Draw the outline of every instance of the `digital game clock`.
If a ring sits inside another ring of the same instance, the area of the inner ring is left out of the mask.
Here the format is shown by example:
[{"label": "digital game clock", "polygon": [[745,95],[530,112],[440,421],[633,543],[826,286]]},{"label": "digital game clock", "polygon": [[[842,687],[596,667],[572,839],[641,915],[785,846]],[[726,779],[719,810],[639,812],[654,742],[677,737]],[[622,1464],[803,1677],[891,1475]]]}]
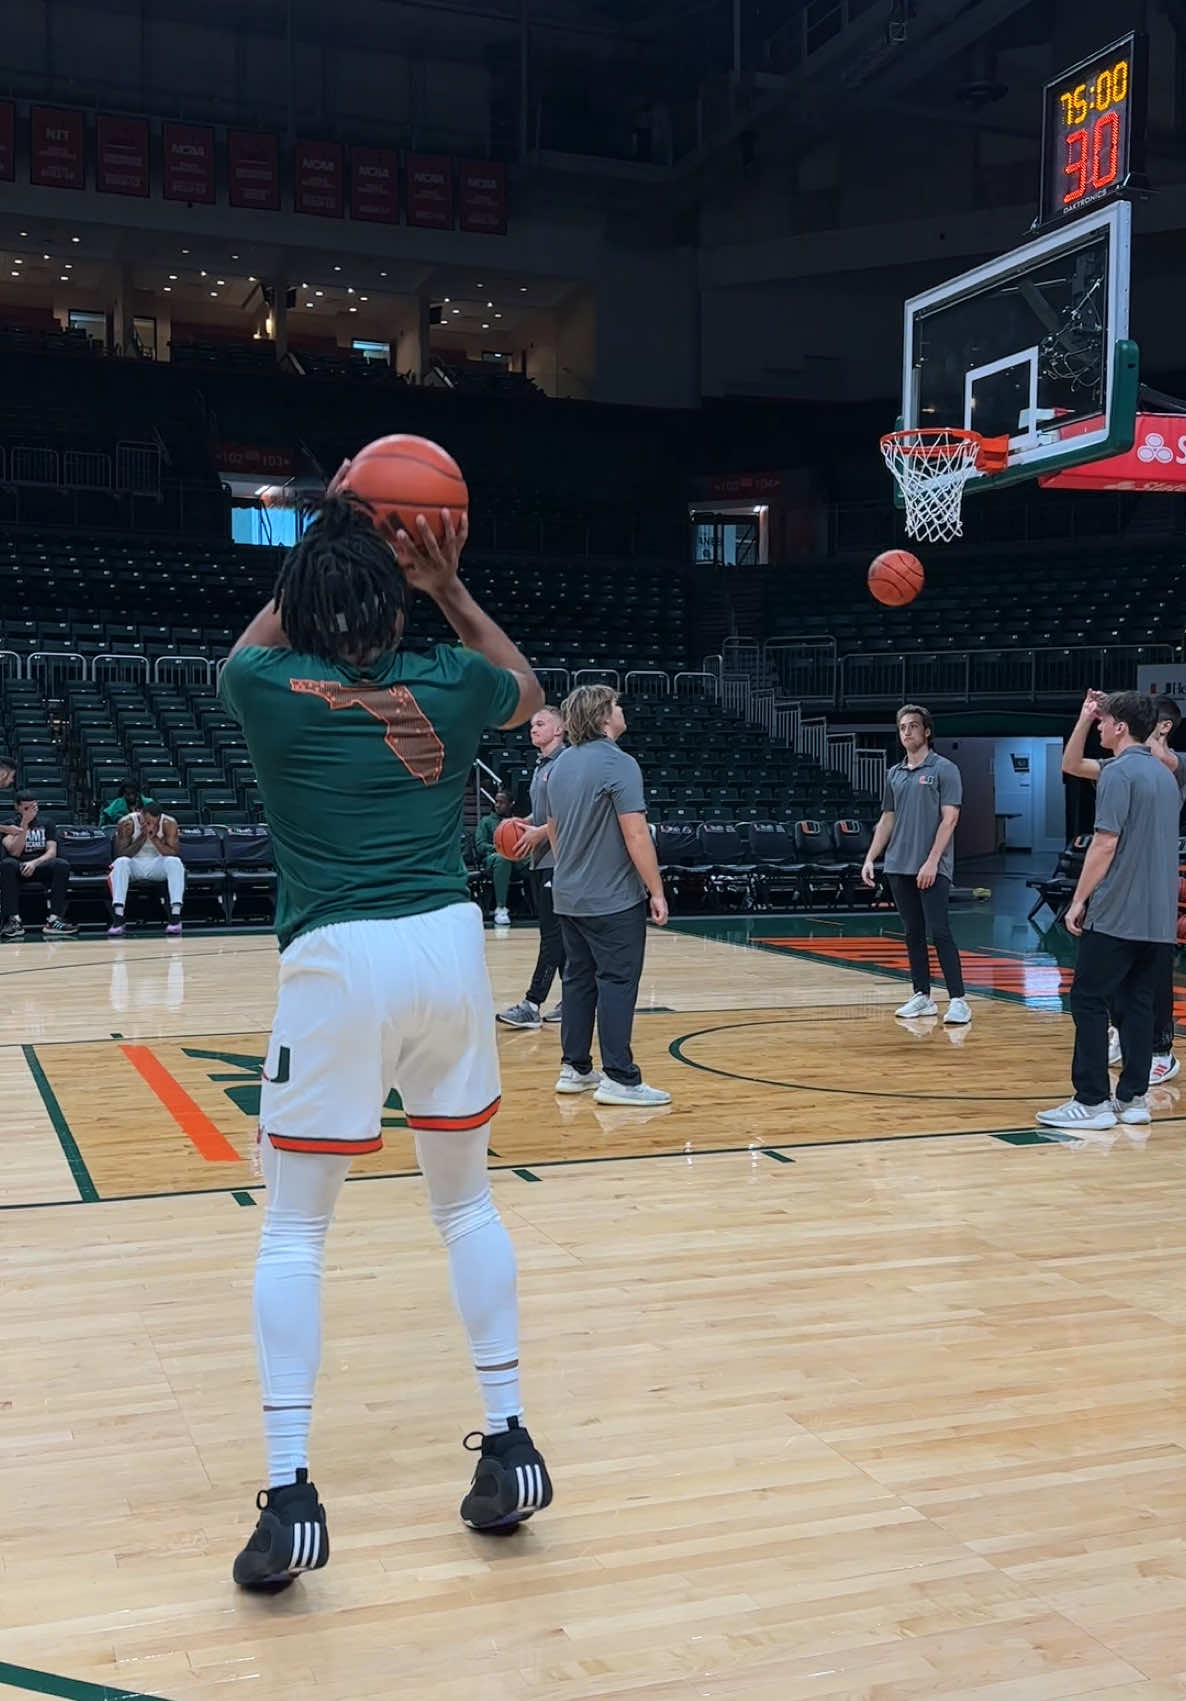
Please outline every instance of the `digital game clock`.
[{"label": "digital game clock", "polygon": [[1134,31],[1045,84],[1043,102],[1042,175],[1039,226],[1048,227],[1143,186],[1147,82],[1147,43],[1144,37]]}]

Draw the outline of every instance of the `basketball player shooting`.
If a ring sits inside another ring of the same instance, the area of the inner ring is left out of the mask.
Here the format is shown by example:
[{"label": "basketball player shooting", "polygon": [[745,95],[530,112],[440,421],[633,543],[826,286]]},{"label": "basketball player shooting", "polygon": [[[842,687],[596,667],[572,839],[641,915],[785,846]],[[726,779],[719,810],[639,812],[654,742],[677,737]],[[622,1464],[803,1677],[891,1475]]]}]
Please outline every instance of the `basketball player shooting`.
[{"label": "basketball player shooting", "polygon": [[[460,1516],[475,1530],[506,1529],[550,1504],[552,1489],[545,1463],[524,1426],[519,1389],[516,1267],[512,1246],[493,1202],[486,1167],[489,1125],[500,1096],[493,1003],[485,965],[481,911],[470,900],[460,852],[463,795],[485,726],[517,727],[543,703],[542,692],[527,659],[462,586],[457,572],[468,523],[442,514],[439,543],[423,516],[389,544],[354,499],[333,494],[281,566],[272,600],[245,629],[224,669],[220,693],[244,730],[274,841],[280,957],[278,999],[260,1095],[260,1147],[267,1197],[255,1276],[254,1307],[269,1485],[258,1497],[259,1523],[232,1567],[235,1582],[248,1589],[276,1591],[329,1558],[326,1512],[308,1472],[308,1442],[321,1347],[323,1247],[352,1157],[381,1149],[381,1110],[392,1087],[400,1092],[437,1227],[449,1256],[455,1300],[467,1334],[486,1413],[480,1455]],[[409,586],[431,597],[461,642],[414,654],[401,649]],[[349,818],[355,838],[346,858],[325,837],[324,822]]]}]

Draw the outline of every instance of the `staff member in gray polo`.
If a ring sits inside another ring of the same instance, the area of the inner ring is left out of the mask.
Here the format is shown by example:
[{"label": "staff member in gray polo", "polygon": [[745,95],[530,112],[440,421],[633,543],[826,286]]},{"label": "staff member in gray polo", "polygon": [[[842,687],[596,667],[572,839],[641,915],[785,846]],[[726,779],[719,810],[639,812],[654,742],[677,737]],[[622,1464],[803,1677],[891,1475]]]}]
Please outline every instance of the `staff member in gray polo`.
[{"label": "staff member in gray polo", "polygon": [[[1101,765],[1097,789],[1095,829],[1066,920],[1067,929],[1079,939],[1079,954],[1069,1002],[1076,1029],[1072,1067],[1073,1099],[1037,1115],[1038,1123],[1058,1128],[1103,1130],[1114,1126],[1118,1116],[1125,1124],[1146,1124],[1151,1120],[1145,1096],[1149,1082],[1154,1032],[1154,993],[1158,963],[1177,930],[1179,789],[1175,778],[1146,744],[1156,724],[1156,707],[1146,694],[1129,691],[1112,694],[1099,707],[1099,738],[1115,759]],[[1108,1010],[1115,1012],[1124,1062],[1113,1104],[1108,1066]]]},{"label": "staff member in gray polo", "polygon": [[[647,917],[664,926],[669,914],[646,817],[645,793],[639,764],[616,745],[627,725],[616,694],[608,685],[579,686],[564,702],[563,713],[569,745],[550,766],[547,781],[548,830],[554,850],[553,907],[560,920],[565,952],[561,1031],[563,1063],[555,1091],[568,1095],[594,1090],[597,1103],[648,1107],[670,1103],[670,1093],[645,1084],[631,1051],[632,1026],[645,951]],[[592,1043],[596,1020],[603,1072],[593,1069]]]},{"label": "staff member in gray polo", "polygon": [[927,709],[909,703],[899,710],[895,722],[905,757],[887,775],[882,812],[861,874],[866,887],[875,885],[874,862],[885,851],[884,871],[903,924],[914,995],[894,1013],[901,1018],[933,1017],[939,1012],[932,998],[928,933],[935,949],[950,1002],[943,1021],[962,1025],[971,1022],[959,954],[949,921],[949,898],[954,869],[952,842],[962,803],[962,780],[956,765],[933,751],[934,722]]}]

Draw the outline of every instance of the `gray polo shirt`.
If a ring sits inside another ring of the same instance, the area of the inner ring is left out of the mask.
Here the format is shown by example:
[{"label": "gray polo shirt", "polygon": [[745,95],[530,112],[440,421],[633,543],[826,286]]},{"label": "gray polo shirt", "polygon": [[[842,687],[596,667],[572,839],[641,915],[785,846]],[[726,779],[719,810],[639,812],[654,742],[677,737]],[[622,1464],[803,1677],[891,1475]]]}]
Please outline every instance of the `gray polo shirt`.
[{"label": "gray polo shirt", "polygon": [[608,738],[603,737],[563,750],[549,766],[546,784],[548,814],[555,822],[555,866],[552,885],[554,910],[559,916],[599,916],[619,913],[643,902],[648,895],[627,851],[617,816],[646,810],[645,792],[639,764]]},{"label": "gray polo shirt", "polygon": [[[564,749],[563,745],[550,757],[539,756],[530,783],[531,821],[534,826],[545,826],[548,819],[547,792],[547,778],[550,768]],[[533,868],[551,870],[554,866],[554,856],[546,839],[534,854]]]},{"label": "gray polo shirt", "polygon": [[[883,812],[892,812],[896,818],[884,861],[886,874],[915,876],[927,860],[940,825],[942,807],[962,805],[962,779],[956,764],[930,750],[919,766],[910,768],[904,759],[887,773],[882,805]],[[954,871],[954,845],[950,840],[940,859],[939,876],[952,879]]]},{"label": "gray polo shirt", "polygon": [[1178,880],[1178,826],[1182,795],[1173,775],[1151,752],[1141,745],[1131,747],[1101,766],[1096,805],[1096,830],[1118,834],[1117,849],[1107,873],[1089,900],[1085,927],[1113,937],[1139,941],[1171,943],[1176,939]]}]

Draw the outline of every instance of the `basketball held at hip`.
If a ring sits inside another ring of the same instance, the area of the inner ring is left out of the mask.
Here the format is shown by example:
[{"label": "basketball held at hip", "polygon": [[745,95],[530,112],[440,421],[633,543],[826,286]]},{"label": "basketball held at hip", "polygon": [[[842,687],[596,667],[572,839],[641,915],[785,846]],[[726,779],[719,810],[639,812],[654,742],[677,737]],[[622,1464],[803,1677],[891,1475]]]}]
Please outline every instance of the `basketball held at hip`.
[{"label": "basketball held at hip", "polygon": [[455,528],[468,508],[468,488],[458,464],[447,451],[427,438],[406,434],[392,434],[368,444],[343,467],[330,486],[331,493],[350,492],[366,505],[376,527],[390,539],[401,528],[418,540],[417,516],[423,515],[438,542],[444,539],[443,511],[450,512]]},{"label": "basketball held at hip", "polygon": [[499,822],[494,829],[493,838],[494,847],[498,854],[509,860],[518,860],[523,839],[529,824],[525,819],[510,817]]},{"label": "basketball held at hip", "polygon": [[870,564],[867,576],[868,587],[874,599],[886,606],[898,607],[909,604],[920,594],[925,582],[924,568],[917,557],[902,548],[880,553]]}]

